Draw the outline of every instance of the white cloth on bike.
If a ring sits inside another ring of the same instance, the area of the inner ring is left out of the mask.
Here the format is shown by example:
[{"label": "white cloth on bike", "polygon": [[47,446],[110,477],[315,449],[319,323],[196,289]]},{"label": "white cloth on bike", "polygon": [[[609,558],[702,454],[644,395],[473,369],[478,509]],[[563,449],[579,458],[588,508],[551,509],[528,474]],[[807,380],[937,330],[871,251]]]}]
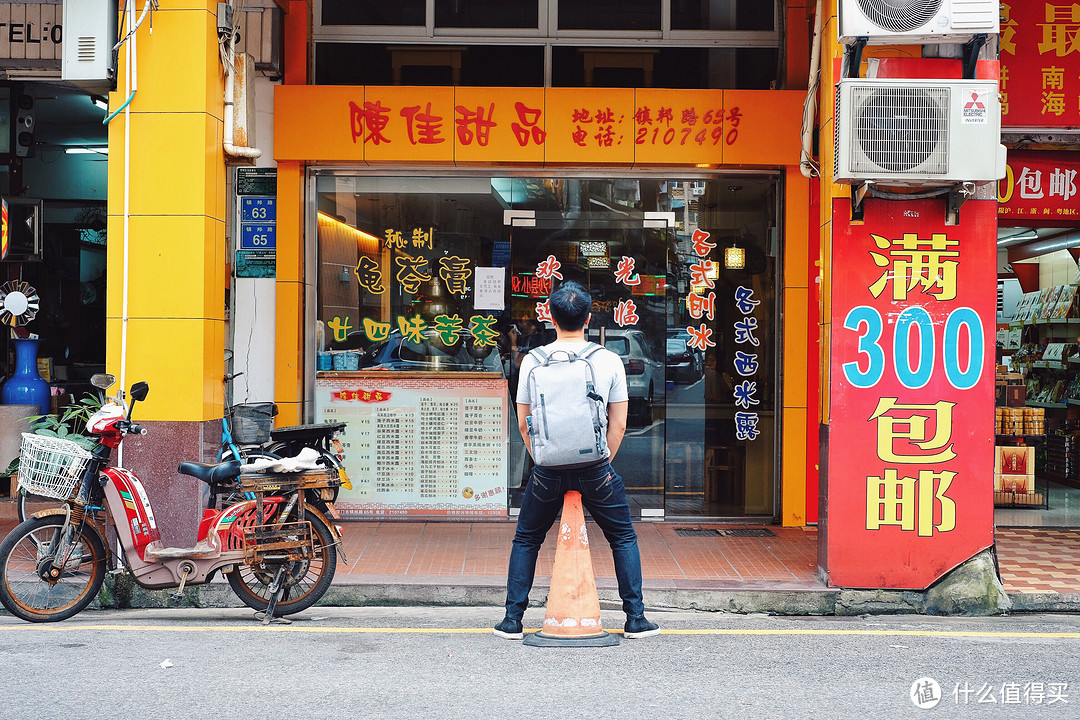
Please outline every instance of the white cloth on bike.
[{"label": "white cloth on bike", "polygon": [[272,473],[289,473],[320,469],[321,466],[317,462],[320,456],[318,451],[312,448],[304,448],[294,457],[280,459],[258,458],[241,466],[241,474]]}]

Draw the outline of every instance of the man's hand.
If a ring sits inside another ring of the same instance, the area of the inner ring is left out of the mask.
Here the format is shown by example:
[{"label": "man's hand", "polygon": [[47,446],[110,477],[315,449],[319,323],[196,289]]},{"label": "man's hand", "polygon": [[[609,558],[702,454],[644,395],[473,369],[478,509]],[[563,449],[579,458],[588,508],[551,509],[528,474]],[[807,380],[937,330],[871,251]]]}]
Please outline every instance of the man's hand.
[{"label": "man's hand", "polygon": [[614,458],[624,436],[627,424],[628,408],[628,401],[607,404],[608,422],[606,438],[609,451],[609,462]]}]

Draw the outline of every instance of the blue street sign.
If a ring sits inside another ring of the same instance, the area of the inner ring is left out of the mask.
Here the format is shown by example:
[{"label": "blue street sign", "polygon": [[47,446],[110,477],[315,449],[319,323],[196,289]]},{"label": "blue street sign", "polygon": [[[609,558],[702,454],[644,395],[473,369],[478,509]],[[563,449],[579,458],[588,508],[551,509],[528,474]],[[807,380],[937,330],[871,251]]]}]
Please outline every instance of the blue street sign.
[{"label": "blue street sign", "polygon": [[276,223],[276,197],[240,197],[241,206],[240,208],[241,222]]},{"label": "blue street sign", "polygon": [[240,249],[249,250],[257,250],[276,249],[276,225],[263,223],[241,223],[241,230]]}]

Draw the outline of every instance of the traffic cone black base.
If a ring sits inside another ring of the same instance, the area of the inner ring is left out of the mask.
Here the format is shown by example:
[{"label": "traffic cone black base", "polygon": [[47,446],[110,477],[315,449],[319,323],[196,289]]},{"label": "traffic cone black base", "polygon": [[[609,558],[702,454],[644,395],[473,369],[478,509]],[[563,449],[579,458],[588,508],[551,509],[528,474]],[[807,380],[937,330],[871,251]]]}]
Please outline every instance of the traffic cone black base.
[{"label": "traffic cone black base", "polygon": [[527,634],[522,643],[527,646],[546,647],[603,647],[620,645],[620,636],[603,631],[600,635],[584,637],[559,637],[543,635],[543,630],[535,633]]}]

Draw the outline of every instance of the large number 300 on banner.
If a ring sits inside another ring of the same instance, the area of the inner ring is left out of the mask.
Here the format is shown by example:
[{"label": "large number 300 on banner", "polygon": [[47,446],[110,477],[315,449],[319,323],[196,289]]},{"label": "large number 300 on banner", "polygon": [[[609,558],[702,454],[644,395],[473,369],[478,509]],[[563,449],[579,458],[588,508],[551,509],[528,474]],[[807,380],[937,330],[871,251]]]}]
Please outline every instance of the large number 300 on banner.
[{"label": "large number 300 on banner", "polygon": [[923,588],[992,543],[994,330],[996,307],[996,204],[986,200],[964,204],[960,224],[946,226],[944,200],[902,201],[867,200],[862,224],[850,223],[850,206],[847,200],[836,202],[833,212],[831,373],[826,565],[831,585],[847,587]]}]

